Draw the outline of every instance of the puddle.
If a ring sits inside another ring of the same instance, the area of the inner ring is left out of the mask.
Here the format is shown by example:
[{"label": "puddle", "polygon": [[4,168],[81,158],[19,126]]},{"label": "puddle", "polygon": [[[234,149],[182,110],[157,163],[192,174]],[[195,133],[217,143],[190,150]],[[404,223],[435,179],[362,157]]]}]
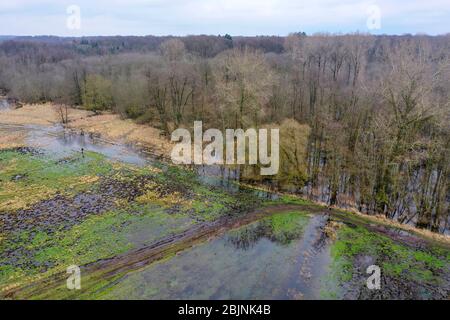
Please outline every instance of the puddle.
[{"label": "puddle", "polygon": [[139,299],[311,299],[320,298],[321,279],[327,272],[327,267],[330,261],[328,244],[323,239],[322,229],[329,218],[325,215],[308,215],[298,212],[280,213],[228,232],[224,235],[178,254],[169,260],[151,265],[138,272],[130,273],[100,294],[100,298]]},{"label": "puddle", "polygon": [[0,98],[0,111],[5,110],[9,110],[11,107],[6,98]]},{"label": "puddle", "polygon": [[85,133],[65,130],[60,126],[47,127],[30,125],[24,126],[20,126],[0,124],[0,132],[26,132],[27,136],[25,139],[26,145],[41,149],[42,151],[58,158],[69,156],[74,153],[81,153],[87,151],[97,152],[111,159],[140,166],[151,163],[152,159],[147,156],[142,155],[137,151],[130,147],[125,145],[108,143],[98,137]]},{"label": "puddle", "polygon": [[194,166],[195,170],[199,177],[200,181],[209,185],[226,188],[226,189],[231,191],[238,192],[239,190],[239,185],[235,182],[239,182],[239,175],[237,170],[216,165],[202,165],[200,166]]},{"label": "puddle", "polygon": [[[198,177],[198,179],[201,183],[215,187],[223,188],[229,192],[234,193],[245,192],[250,190],[246,187],[240,184],[239,175],[239,168],[235,169],[224,166],[214,165],[202,165],[200,166],[195,166],[195,171]],[[280,197],[278,193],[268,191],[253,189],[250,191],[256,196],[261,199],[271,200],[273,201],[279,199]]]}]

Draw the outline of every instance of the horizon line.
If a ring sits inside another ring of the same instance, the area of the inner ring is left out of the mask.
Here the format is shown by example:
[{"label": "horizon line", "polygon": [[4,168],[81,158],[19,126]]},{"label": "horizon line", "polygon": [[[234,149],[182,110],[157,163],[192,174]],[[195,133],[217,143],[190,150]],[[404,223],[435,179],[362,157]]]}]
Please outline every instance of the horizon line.
[{"label": "horizon line", "polygon": [[[239,35],[226,33],[222,34],[209,34],[205,33],[191,34],[180,35],[170,34],[160,34],[162,35],[151,34],[141,35],[131,34],[123,35],[125,34],[107,35],[98,34],[96,35],[65,35],[43,34],[39,34],[33,35],[29,34],[25,35],[0,34],[0,37],[8,37],[12,38],[27,37],[42,37],[65,38],[77,38],[100,37],[177,37],[181,38],[185,37],[196,36],[222,37],[228,34],[232,37],[287,37],[297,32],[293,32],[285,35],[269,34]],[[424,36],[431,37],[448,36],[450,35],[450,31],[445,33],[435,34],[429,34],[424,32],[408,33],[390,33],[375,34],[368,32],[355,31],[353,32],[325,32],[306,33],[305,36],[347,36],[352,35],[375,36]]]}]

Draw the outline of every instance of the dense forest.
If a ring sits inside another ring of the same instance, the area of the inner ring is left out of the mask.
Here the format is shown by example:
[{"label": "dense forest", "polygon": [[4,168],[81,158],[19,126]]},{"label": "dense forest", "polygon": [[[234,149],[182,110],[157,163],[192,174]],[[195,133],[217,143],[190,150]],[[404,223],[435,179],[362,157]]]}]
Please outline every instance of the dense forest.
[{"label": "dense forest", "polygon": [[368,214],[382,214],[389,218],[439,232],[448,229],[450,193],[450,95],[450,36],[405,36],[336,35],[295,33],[287,37],[234,37],[228,36],[146,37],[97,37],[75,38],[40,37],[11,37],[0,39],[0,90],[10,98],[29,103],[53,102],[57,104],[76,106],[98,112],[109,110],[136,121],[158,127],[169,137],[170,131],[179,126],[191,127],[194,120],[202,120],[205,126],[223,129],[276,126],[282,129],[280,172],[270,183],[277,188],[306,193],[310,197],[338,206],[353,207]]}]

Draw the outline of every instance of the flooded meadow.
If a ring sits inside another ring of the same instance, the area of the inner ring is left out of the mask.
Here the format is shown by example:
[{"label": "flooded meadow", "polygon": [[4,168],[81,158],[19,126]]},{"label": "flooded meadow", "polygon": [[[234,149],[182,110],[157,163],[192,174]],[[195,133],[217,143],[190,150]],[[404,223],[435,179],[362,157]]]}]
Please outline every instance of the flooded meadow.
[{"label": "flooded meadow", "polygon": [[[0,124],[0,133],[4,136],[22,137],[19,144],[0,148],[0,296],[4,299],[40,298],[53,299],[410,299],[448,299],[450,295],[450,243],[443,238],[434,238],[381,221],[376,222],[361,215],[312,203],[297,196],[272,192],[245,185],[228,177],[234,173],[221,170],[219,175],[211,170],[195,170],[170,165],[159,158],[123,143],[107,141],[100,136],[77,130],[69,130],[57,125],[48,126]],[[66,268],[71,265],[81,266],[81,290],[68,290]],[[381,270],[381,290],[367,289],[367,267],[377,265]]]}]

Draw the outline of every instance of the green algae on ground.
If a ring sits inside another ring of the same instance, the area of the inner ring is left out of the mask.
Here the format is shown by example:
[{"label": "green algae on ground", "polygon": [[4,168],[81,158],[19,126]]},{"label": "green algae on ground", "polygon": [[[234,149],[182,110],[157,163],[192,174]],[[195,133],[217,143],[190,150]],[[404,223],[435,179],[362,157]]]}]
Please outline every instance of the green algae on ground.
[{"label": "green algae on ground", "polygon": [[295,211],[281,214],[276,214],[270,217],[263,219],[261,223],[265,223],[270,226],[272,237],[277,241],[281,243],[288,243],[294,239],[298,239],[304,231],[305,228],[309,220],[309,218],[306,213],[302,212]]},{"label": "green algae on ground", "polygon": [[[295,196],[285,195],[268,199],[259,191],[234,183],[232,189],[212,183],[206,185],[193,170],[158,164],[140,167],[108,161],[104,156],[88,151],[84,157],[77,153],[63,159],[54,159],[46,155],[25,153],[14,151],[0,151],[0,202],[10,210],[14,209],[8,201],[16,198],[18,209],[51,197],[56,193],[75,196],[84,191],[99,195],[123,183],[124,188],[113,191],[114,207],[80,218],[72,225],[61,225],[50,233],[31,226],[15,232],[2,232],[0,242],[0,290],[12,284],[27,285],[38,277],[44,277],[65,271],[66,267],[73,264],[83,266],[99,260],[114,257],[134,249],[149,246],[161,239],[181,232],[198,223],[213,221],[224,216],[238,216],[258,207],[276,205],[287,208],[297,206],[313,212],[322,211],[322,207]],[[158,262],[150,265],[142,272],[116,274],[104,281],[101,272],[85,275],[83,279],[86,290],[78,294],[66,291],[63,283],[54,291],[32,293],[32,297],[58,298],[62,297],[89,298],[142,297],[157,298],[178,297],[193,298],[249,298],[256,294],[260,298],[288,297],[284,291],[292,283],[293,265],[298,268],[298,252],[311,249],[300,246],[299,240],[304,234],[311,217],[303,212],[291,211],[264,217],[255,222],[228,232],[225,236],[196,246],[191,250],[181,251],[171,250]],[[337,287],[353,280],[354,275],[364,275],[365,269],[357,259],[371,256],[370,262],[381,266],[383,274],[404,280],[434,286],[441,285],[443,275],[450,266],[450,253],[448,249],[433,246],[417,248],[408,246],[365,228],[369,221],[343,213],[333,215],[340,220],[353,222],[359,226],[344,225],[337,230],[337,239],[330,250],[333,261],[329,277],[338,286],[323,287],[322,293],[324,298],[339,298],[344,293]],[[124,191],[130,186],[138,192],[130,196],[123,196]],[[219,278],[209,288],[205,280]],[[267,281],[267,274],[274,276]]]},{"label": "green algae on ground", "polygon": [[292,205],[313,205],[319,207],[319,205],[317,205],[310,201],[302,198],[298,196],[286,194],[282,195],[276,199],[272,200],[268,200],[264,203],[267,205],[279,204]]},{"label": "green algae on ground", "polygon": [[31,276],[50,271],[62,270],[70,265],[83,265],[101,259],[112,257],[138,247],[150,244],[165,236],[177,233],[182,231],[191,225],[192,221],[182,215],[167,215],[161,208],[146,206],[133,206],[126,210],[118,210],[96,216],[91,216],[81,223],[68,230],[62,230],[50,235],[43,232],[23,232],[15,238],[14,242],[7,240],[1,243],[0,251],[20,249],[28,253],[20,257],[20,261],[10,261],[3,259],[0,263],[1,274],[0,279],[0,285],[4,285],[9,282],[20,280],[20,276],[26,275]]},{"label": "green algae on ground", "polygon": [[11,210],[24,209],[35,203],[49,198],[57,193],[72,194],[91,188],[94,183],[98,180],[98,176],[106,174],[112,169],[111,163],[105,161],[104,157],[98,154],[90,152],[86,152],[84,157],[76,154],[70,157],[63,159],[55,160],[39,154],[34,155],[29,153],[23,153],[15,151],[0,151],[0,211],[5,210]]},{"label": "green algae on ground", "polygon": [[0,151],[0,179],[3,181],[10,179],[16,175],[25,175],[28,182],[37,182],[45,184],[50,183],[55,184],[64,183],[63,178],[70,176],[82,176],[92,174],[105,174],[111,170],[112,166],[110,162],[106,161],[105,157],[97,153],[86,151],[83,156],[75,152],[72,156],[61,159],[54,159],[44,155],[27,153],[23,153],[15,151]]},{"label": "green algae on ground", "polygon": [[[183,194],[188,205],[181,208],[199,221],[212,221],[222,216],[230,213],[235,214],[248,210],[261,204],[263,200],[258,197],[254,190],[233,184],[234,188],[228,188],[214,184],[205,184],[203,178],[193,171],[174,166],[170,166],[156,177],[157,181],[162,184],[170,187],[170,189],[178,191]],[[213,180],[221,180],[218,178],[209,177]]]},{"label": "green algae on ground", "polygon": [[[278,235],[284,230],[287,234],[283,239],[291,237],[295,228],[297,237],[301,238],[300,232],[308,222],[308,217],[300,212],[287,212],[288,218],[280,220],[284,213],[274,214],[273,219],[269,217],[233,230],[231,234],[227,234],[216,239],[195,245],[192,249],[165,256],[160,260],[144,267],[144,273],[149,269],[160,270],[155,274],[151,273],[150,278],[155,276],[157,280],[146,283],[147,277],[142,280],[135,280],[143,274],[139,271],[122,271],[105,278],[101,271],[83,274],[81,291],[68,291],[62,278],[57,287],[42,289],[31,288],[31,292],[27,289],[19,293],[15,298],[26,297],[49,299],[61,298],[78,299],[102,299],[114,297],[129,298],[139,298],[148,297],[161,299],[168,295],[178,294],[182,296],[187,287],[188,291],[194,290],[193,296],[204,297],[208,295],[220,295],[225,297],[227,294],[247,296],[251,296],[252,289],[266,297],[276,295],[283,295],[283,288],[277,288],[279,281],[283,281],[285,285],[289,285],[288,276],[296,260],[297,251],[294,242],[280,243],[273,236],[269,226],[275,225]],[[223,262],[226,270],[235,274],[234,278],[239,274],[238,270],[243,269],[240,280],[232,281],[230,288],[233,292],[227,292],[221,293],[219,289],[221,279],[227,276],[228,272],[221,273],[221,266]],[[236,237],[241,237],[241,243],[252,230],[257,232],[253,238],[256,242],[254,249],[247,253],[247,248],[237,247]],[[267,285],[255,280],[269,272],[269,264],[273,270],[274,278]],[[217,287],[198,284],[190,281],[198,276],[203,281],[215,278]],[[297,228],[285,225],[287,220],[294,222]],[[200,264],[192,269],[185,264]],[[134,281],[138,281],[137,290],[133,289]],[[209,273],[215,273],[217,275],[205,278]],[[248,258],[248,263],[240,264]],[[266,230],[263,234],[257,230]],[[181,263],[175,262],[181,258]],[[189,270],[195,270],[194,274]]]},{"label": "green algae on ground", "polygon": [[[444,248],[431,246],[421,247],[415,247],[395,241],[385,235],[370,231],[366,228],[362,226],[354,226],[342,225],[337,232],[337,239],[331,248],[332,261],[332,278],[337,282],[343,284],[352,280],[355,276],[364,274],[364,278],[366,278],[365,273],[367,267],[372,264],[380,266],[383,276],[397,279],[421,286],[448,286],[443,277],[450,268],[450,261],[448,258],[449,250]],[[357,258],[367,258],[371,262],[367,265],[358,265]]]},{"label": "green algae on ground", "polygon": [[[175,167],[158,165],[139,167],[109,161],[102,155],[92,152],[85,152],[84,157],[78,152],[59,160],[43,154],[11,150],[0,152],[0,185],[3,189],[3,195],[0,191],[0,203],[9,211],[24,209],[37,202],[50,199],[56,194],[67,196],[68,206],[71,199],[80,192],[96,194],[103,190],[124,183],[128,186],[138,182],[138,188],[147,188],[147,184],[151,184],[159,198],[172,195],[186,200],[181,207],[178,203],[161,203],[157,201],[140,202],[135,199],[120,198],[122,192],[118,189],[115,209],[76,219],[74,226],[53,225],[51,233],[33,226],[32,215],[24,230],[12,231],[2,234],[0,245],[0,287],[23,279],[57,272],[72,264],[81,265],[120,254],[136,247],[149,245],[163,237],[180,232],[198,221],[212,221],[223,215],[241,211],[260,200],[250,192],[234,194],[217,187],[202,185],[195,173]],[[5,190],[5,183],[14,184],[15,188],[7,188],[15,192],[9,195]],[[10,202],[17,199],[15,207]],[[21,191],[26,193],[18,198]],[[60,214],[67,215],[64,209]]]}]

